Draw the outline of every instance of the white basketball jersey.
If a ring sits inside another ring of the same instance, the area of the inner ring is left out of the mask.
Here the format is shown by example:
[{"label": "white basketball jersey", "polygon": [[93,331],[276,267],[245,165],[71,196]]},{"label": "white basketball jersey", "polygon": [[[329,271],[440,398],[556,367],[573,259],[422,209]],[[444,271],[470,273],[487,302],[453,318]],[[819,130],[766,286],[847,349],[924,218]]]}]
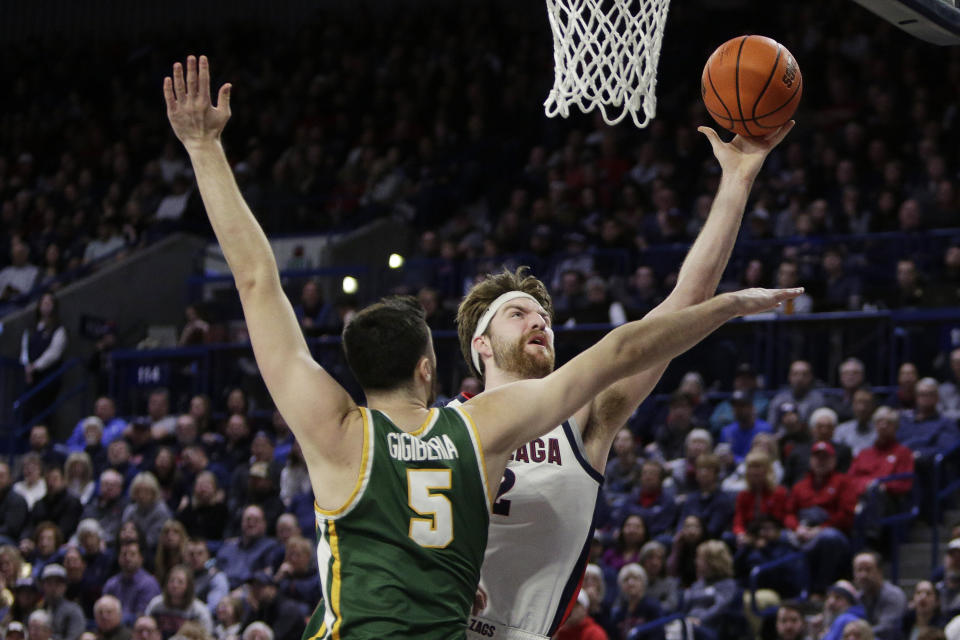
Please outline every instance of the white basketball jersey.
[{"label": "white basketball jersey", "polygon": [[[486,551],[481,571],[481,586],[487,594],[487,606],[478,616],[471,617],[467,637],[477,640],[491,638],[517,640],[552,636],[565,618],[577,592],[585,569],[593,530],[593,514],[604,477],[587,462],[579,428],[573,417],[547,434],[519,448],[508,463],[492,509]],[[448,404],[459,405],[469,399],[462,395]]]}]

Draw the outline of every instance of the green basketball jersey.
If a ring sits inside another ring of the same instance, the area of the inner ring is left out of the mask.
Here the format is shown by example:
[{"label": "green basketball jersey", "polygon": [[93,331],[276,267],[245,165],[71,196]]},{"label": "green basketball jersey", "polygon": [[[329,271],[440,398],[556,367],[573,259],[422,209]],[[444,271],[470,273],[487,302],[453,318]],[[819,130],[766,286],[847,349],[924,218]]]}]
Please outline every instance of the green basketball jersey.
[{"label": "green basketball jersey", "polygon": [[459,408],[432,409],[426,422],[416,432],[406,433],[379,411],[362,408],[365,432],[360,474],[354,492],[343,507],[332,512],[316,508],[318,545],[317,554],[324,599],[312,616],[303,638],[315,640],[406,638],[424,640],[463,638],[474,599],[487,540],[490,496],[486,483],[485,466],[477,432],[470,418]]}]

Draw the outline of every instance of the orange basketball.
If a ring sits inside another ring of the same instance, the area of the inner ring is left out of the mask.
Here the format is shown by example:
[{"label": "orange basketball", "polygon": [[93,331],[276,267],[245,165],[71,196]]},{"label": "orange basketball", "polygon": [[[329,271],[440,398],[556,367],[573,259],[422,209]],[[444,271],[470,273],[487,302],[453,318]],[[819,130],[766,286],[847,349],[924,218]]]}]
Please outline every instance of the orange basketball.
[{"label": "orange basketball", "polygon": [[709,113],[719,125],[737,134],[754,137],[765,135],[785,124],[794,114],[802,94],[802,77],[795,59],[784,46],[769,38],[755,35],[748,35],[731,39],[717,48],[707,61],[702,74],[701,89],[702,98]]}]

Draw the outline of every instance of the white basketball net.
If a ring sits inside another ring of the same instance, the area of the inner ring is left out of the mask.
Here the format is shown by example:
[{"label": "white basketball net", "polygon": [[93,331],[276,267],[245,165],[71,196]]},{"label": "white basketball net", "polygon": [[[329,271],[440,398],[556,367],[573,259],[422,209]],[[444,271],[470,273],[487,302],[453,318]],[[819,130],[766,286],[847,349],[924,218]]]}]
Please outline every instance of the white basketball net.
[{"label": "white basketball net", "polygon": [[558,115],[567,118],[571,104],[576,105],[586,114],[598,106],[605,122],[612,125],[618,123],[629,113],[637,127],[644,128],[656,114],[656,73],[669,0],[547,0],[548,12],[554,40],[555,83],[544,105],[547,117]]}]

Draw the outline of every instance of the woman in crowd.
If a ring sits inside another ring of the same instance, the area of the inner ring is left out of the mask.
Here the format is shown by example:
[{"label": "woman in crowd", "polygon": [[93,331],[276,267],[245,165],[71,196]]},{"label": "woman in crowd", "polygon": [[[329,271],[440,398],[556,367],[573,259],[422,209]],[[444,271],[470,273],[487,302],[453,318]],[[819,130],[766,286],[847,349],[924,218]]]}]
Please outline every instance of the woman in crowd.
[{"label": "woman in crowd", "polygon": [[168,572],[173,566],[187,563],[186,552],[186,547],[188,536],[183,524],[174,519],[168,519],[161,528],[160,537],[155,556],[154,567],[154,574],[158,581],[163,585]]},{"label": "woman in crowd", "polygon": [[643,518],[637,514],[629,514],[622,522],[613,547],[607,550],[603,556],[603,563],[612,570],[619,571],[625,564],[638,562],[641,548],[647,541],[647,529]]},{"label": "woman in crowd", "polygon": [[929,629],[943,629],[949,619],[941,613],[939,597],[937,591],[931,582],[925,580],[918,583],[915,587],[914,594],[907,611],[904,615],[902,621],[902,639],[907,640],[916,640]]},{"label": "woman in crowd", "polygon": [[173,449],[164,445],[157,450],[150,470],[156,479],[163,500],[171,510],[179,505],[181,497],[182,475],[177,465]]},{"label": "woman in crowd", "polygon": [[36,526],[33,537],[34,547],[33,551],[24,559],[31,564],[33,578],[39,582],[42,570],[45,565],[55,561],[57,553],[63,543],[63,535],[60,529],[55,523],[48,521],[43,521]]},{"label": "woman in crowd", "polygon": [[46,495],[46,484],[43,474],[43,462],[39,454],[35,452],[27,452],[22,459],[22,473],[23,479],[13,484],[13,489],[26,500],[28,509],[32,509],[35,504]]},{"label": "woman in crowd", "polygon": [[697,547],[706,539],[704,528],[700,518],[695,515],[690,515],[685,518],[679,531],[674,537],[673,545],[668,562],[668,573],[678,577],[682,587],[687,588],[697,579],[696,566]]},{"label": "woman in crowd", "polygon": [[154,597],[146,607],[145,614],[154,617],[165,640],[177,632],[185,622],[191,621],[201,624],[208,634],[212,634],[213,627],[209,612],[205,604],[195,597],[193,578],[193,573],[186,565],[176,565],[169,570],[161,594]]},{"label": "woman in crowd", "polygon": [[240,600],[232,596],[226,596],[219,601],[216,610],[217,623],[214,632],[214,637],[218,640],[239,640],[242,630],[243,603]]},{"label": "woman in crowd", "polygon": [[21,341],[20,362],[23,366],[25,379],[28,389],[36,389],[36,393],[28,400],[21,417],[25,423],[49,407],[57,397],[62,381],[59,377],[41,386],[47,376],[58,369],[63,360],[63,355],[67,345],[67,333],[60,320],[57,298],[51,293],[44,293],[37,303],[33,327],[24,330]]},{"label": "woman in crowd", "polygon": [[[144,552],[147,548],[146,538],[145,534],[135,520],[128,520],[121,525],[117,533],[114,550],[119,550],[127,542],[135,542],[139,545],[142,552],[144,564],[144,569],[151,573],[153,572],[153,568],[154,556]],[[114,569],[119,569],[116,565]]]},{"label": "woman in crowd", "polygon": [[285,546],[285,558],[274,577],[280,594],[314,607],[322,597],[317,564],[314,558],[314,550],[313,543],[301,536],[295,535],[288,539]]},{"label": "woman in crowd", "polygon": [[162,497],[159,485],[154,475],[149,472],[139,472],[131,482],[130,489],[131,503],[125,509],[121,518],[124,523],[133,521],[145,536],[147,545],[146,549],[152,551],[156,549],[159,539],[162,526],[171,516],[170,511]]},{"label": "woman in crowd", "polygon": [[[751,452],[755,450],[764,452],[772,461],[771,465],[775,483],[779,485],[782,481],[784,474],[784,470],[779,458],[779,452],[776,438],[773,434],[762,432],[756,435],[751,444]],[[746,469],[747,465],[745,458],[721,483],[721,489],[732,494],[741,492],[747,489]]]},{"label": "woman in crowd", "polygon": [[96,487],[93,478],[94,473],[91,458],[85,451],[71,453],[68,457],[64,466],[68,492],[79,500],[85,506],[93,496]]},{"label": "woman in crowd", "polygon": [[761,514],[767,514],[781,522],[785,521],[787,513],[787,488],[777,485],[771,456],[755,446],[745,458],[747,487],[737,495],[733,526],[733,533],[737,536],[738,544],[742,544],[749,539],[747,530],[752,521]]},{"label": "woman in crowd", "polygon": [[644,569],[638,563],[628,563],[620,569],[617,580],[620,591],[620,597],[611,612],[610,623],[616,640],[626,640],[634,628],[661,617],[662,613],[660,608],[656,601],[647,595],[648,578]]},{"label": "woman in crowd", "polygon": [[667,575],[666,568],[666,549],[662,543],[654,540],[646,543],[641,549],[639,556],[639,563],[645,569],[648,579],[647,595],[658,603],[665,614],[675,611],[679,603],[680,582],[677,577]]},{"label": "woman in crowd", "polygon": [[209,397],[203,394],[199,394],[191,397],[188,414],[195,420],[198,434],[202,435],[206,433],[210,430],[211,413],[211,405]]},{"label": "woman in crowd", "polygon": [[721,638],[737,637],[736,622],[743,621],[735,619],[736,613],[742,606],[739,587],[733,577],[733,560],[727,547],[722,541],[710,540],[700,544],[697,548],[696,559],[697,580],[684,593],[684,611],[687,616],[687,620],[695,626],[702,626],[718,631]]},{"label": "woman in crowd", "polygon": [[113,552],[106,547],[103,530],[98,521],[92,518],[87,518],[80,521],[75,538],[77,547],[81,554],[85,565],[84,580],[90,583],[102,586],[115,571],[114,565],[115,559]]}]

